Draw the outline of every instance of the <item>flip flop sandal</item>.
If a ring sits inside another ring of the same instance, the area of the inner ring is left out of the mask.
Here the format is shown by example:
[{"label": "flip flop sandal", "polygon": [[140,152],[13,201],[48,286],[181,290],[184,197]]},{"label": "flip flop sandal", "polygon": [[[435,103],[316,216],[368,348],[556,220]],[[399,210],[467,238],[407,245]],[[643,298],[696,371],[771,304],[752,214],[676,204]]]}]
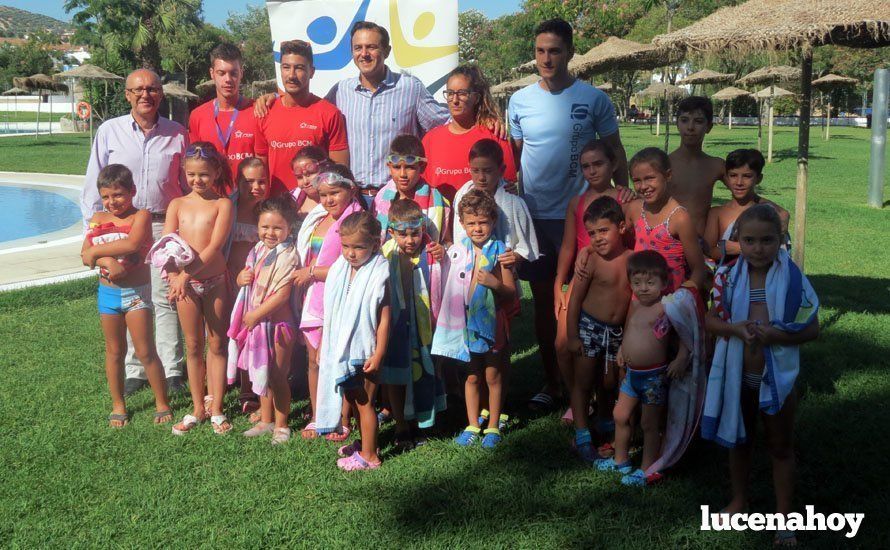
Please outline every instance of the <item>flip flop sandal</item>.
[{"label": "flip flop sandal", "polygon": [[378,425],[381,425],[388,421],[392,418],[390,411],[386,410],[381,410],[377,415]]},{"label": "flip flop sandal", "polygon": [[569,425],[574,424],[573,409],[569,407],[561,418],[561,420],[564,424]]},{"label": "flip flop sandal", "polygon": [[257,422],[253,427],[243,432],[243,436],[251,438],[254,437],[263,436],[261,435],[272,433],[274,429],[274,423],[272,422],[269,423]]},{"label": "flip flop sandal", "polygon": [[349,472],[363,470],[370,470],[379,468],[381,464],[381,461],[369,462],[361,457],[360,453],[355,453],[350,456],[345,458],[342,458],[337,461],[337,465],[341,470]]},{"label": "flip flop sandal", "polygon": [[314,439],[318,437],[318,434],[316,430],[316,422],[311,422],[305,426],[301,431],[301,437],[304,439]]},{"label": "flip flop sandal", "polygon": [[275,428],[273,434],[271,442],[272,445],[278,445],[286,443],[291,439],[291,432],[290,428]]},{"label": "flip flop sandal", "polygon": [[195,416],[190,414],[186,414],[182,419],[180,423],[173,426],[172,429],[172,434],[180,436],[184,435],[195,427],[202,421]]},{"label": "flip flop sandal", "polygon": [[[168,409],[167,410],[154,412],[154,416],[155,424],[167,424],[173,420],[173,415],[172,410]],[[166,417],[169,417],[169,420],[162,422],[160,420]]]},{"label": "flip flop sandal", "polygon": [[[108,415],[109,426],[113,428],[121,428],[125,426],[129,423],[129,417],[127,413],[119,414],[113,413]],[[118,422],[122,423],[119,426],[111,424],[111,422]]]},{"label": "flip flop sandal", "polygon": [[340,447],[337,452],[340,457],[348,457],[352,455],[361,451],[361,440],[359,439],[352,443]]},{"label": "flip flop sandal", "polygon": [[536,394],[529,400],[528,405],[532,410],[541,411],[548,411],[553,409],[556,404],[554,397],[544,392],[540,392]]},{"label": "flip flop sandal", "polygon": [[593,461],[598,471],[608,471],[617,472],[623,474],[629,474],[634,471],[630,460],[620,464],[615,462],[614,458],[606,458],[604,459],[597,459]]},{"label": "flip flop sandal", "polygon": [[232,425],[224,414],[222,415],[215,415],[211,416],[211,422],[214,432],[218,435],[223,435],[228,433],[233,429]]},{"label": "flip flop sandal", "polygon": [[324,438],[328,441],[337,442],[341,442],[347,440],[351,432],[350,428],[346,426],[341,426],[340,431],[328,433]]}]

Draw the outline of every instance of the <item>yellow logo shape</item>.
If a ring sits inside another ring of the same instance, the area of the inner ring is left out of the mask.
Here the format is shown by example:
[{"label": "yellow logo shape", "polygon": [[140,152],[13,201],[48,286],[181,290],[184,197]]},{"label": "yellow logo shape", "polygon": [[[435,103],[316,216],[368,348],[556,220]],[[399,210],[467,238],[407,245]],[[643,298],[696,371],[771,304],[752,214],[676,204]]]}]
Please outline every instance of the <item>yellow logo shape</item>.
[{"label": "yellow logo shape", "polygon": [[[458,44],[437,47],[417,46],[409,43],[404,34],[398,9],[398,0],[390,0],[390,23],[393,45],[393,51],[396,63],[403,68],[414,67],[445,56],[458,52]],[[413,35],[416,40],[421,40],[430,35],[435,26],[436,18],[434,12],[423,12],[413,24]]]}]

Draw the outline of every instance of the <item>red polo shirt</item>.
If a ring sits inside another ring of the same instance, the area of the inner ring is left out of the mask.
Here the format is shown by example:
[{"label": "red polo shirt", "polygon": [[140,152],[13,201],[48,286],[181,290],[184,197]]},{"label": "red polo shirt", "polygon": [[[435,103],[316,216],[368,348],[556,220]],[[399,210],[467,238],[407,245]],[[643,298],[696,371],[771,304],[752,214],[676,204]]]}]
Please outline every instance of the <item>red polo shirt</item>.
[{"label": "red polo shirt", "polygon": [[315,145],[328,152],[348,149],[345,119],[340,111],[331,103],[312,94],[310,104],[305,107],[301,106],[287,107],[280,99],[275,102],[267,115],[257,121],[258,131],[255,151],[258,156],[267,156],[273,188],[283,184],[288,190],[292,190],[298,186],[292,171],[291,163],[296,152],[306,146]]},{"label": "red polo shirt", "polygon": [[257,125],[253,110],[253,101],[243,97],[239,103],[237,110],[237,117],[231,131],[227,145],[223,145],[222,138],[228,133],[230,123],[236,111],[221,111],[214,117],[214,107],[216,100],[209,101],[201,105],[191,112],[189,119],[189,142],[205,141],[212,143],[227,160],[231,171],[232,185],[226,190],[230,193],[237,179],[239,163],[245,159],[255,156],[255,141],[257,133]]}]

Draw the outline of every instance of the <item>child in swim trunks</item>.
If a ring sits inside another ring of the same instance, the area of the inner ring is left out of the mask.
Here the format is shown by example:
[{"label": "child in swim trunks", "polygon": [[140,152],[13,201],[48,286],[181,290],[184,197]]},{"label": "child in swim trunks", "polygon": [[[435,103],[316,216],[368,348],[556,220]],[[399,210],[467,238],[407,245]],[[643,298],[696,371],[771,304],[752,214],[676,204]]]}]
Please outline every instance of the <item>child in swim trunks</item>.
[{"label": "child in swim trunks", "polygon": [[[188,379],[193,403],[193,411],[172,428],[175,435],[183,435],[209,417],[215,433],[224,435],[233,428],[223,411],[226,382],[226,334],[229,322],[230,297],[227,264],[223,250],[232,228],[234,212],[232,201],[223,195],[228,174],[226,161],[209,142],[195,142],[186,151],[183,167],[188,185],[192,190],[189,194],[172,200],[168,206],[164,229],[164,235],[176,233],[196,252],[195,260],[182,269],[170,268],[167,274],[170,287],[168,298],[175,304],[186,342]],[[204,359],[205,333],[208,358]],[[206,376],[208,392],[203,391]]]},{"label": "child in swim trunks", "polygon": [[757,187],[763,180],[762,172],[765,165],[765,159],[760,151],[753,149],[740,149],[730,152],[725,161],[726,171],[725,183],[732,196],[732,200],[722,205],[711,208],[708,214],[705,238],[709,246],[710,257],[717,262],[724,263],[737,257],[741,252],[736,229],[736,221],[741,213],[757,204],[768,204],[776,210],[782,223],[782,234],[786,236],[790,217],[787,210],[757,194]]},{"label": "child in swim trunks", "polygon": [[[682,376],[688,365],[690,353],[675,337],[661,301],[663,293],[669,282],[668,264],[662,255],[653,250],[635,252],[627,261],[627,275],[636,300],[632,300],[624,328],[623,340],[616,357],[618,364],[626,369],[614,413],[616,427],[614,458],[596,460],[598,469],[626,474],[621,478],[622,484],[643,486],[647,483],[645,471],[659,457],[667,402],[668,379]],[[638,405],[641,405],[641,426],[643,433],[642,463],[639,469],[634,470],[628,454],[632,433],[631,421]],[[669,351],[678,348],[677,355],[671,360]]]},{"label": "child in swim trunks", "polygon": [[[173,415],[168,404],[163,369],[154,344],[151,290],[148,266],[142,262],[152,240],[151,217],[147,210],[137,210],[132,203],[136,190],[131,173],[124,165],[112,164],[102,169],[98,176],[97,185],[104,211],[94,214],[89,223],[90,229],[84,241],[81,254],[84,264],[92,268],[97,266],[106,274],[101,277],[98,292],[98,306],[101,323],[106,342],[105,369],[112,400],[112,411],[109,417],[109,426],[119,428],[127,424],[129,420],[124,397],[124,359],[127,348],[125,334],[128,330],[132,338],[136,356],[142,363],[155,397],[156,408],[154,423],[166,423],[172,421]],[[104,227],[101,237],[94,235],[94,229]],[[125,258],[129,268],[125,268],[118,258]]]},{"label": "child in swim trunks", "polygon": [[583,216],[583,222],[590,239],[589,247],[593,251],[586,256],[584,275],[576,274],[568,307],[568,349],[574,359],[573,386],[571,390],[571,403],[575,428],[575,448],[582,459],[591,463],[598,457],[594,449],[588,425],[588,410],[591,388],[596,385],[598,426],[611,422],[614,393],[617,382],[615,363],[617,351],[622,341],[624,323],[631,297],[631,292],[627,274],[627,259],[633,253],[624,246],[624,236],[626,231],[625,216],[619,203],[613,197],[603,196],[590,203]]}]

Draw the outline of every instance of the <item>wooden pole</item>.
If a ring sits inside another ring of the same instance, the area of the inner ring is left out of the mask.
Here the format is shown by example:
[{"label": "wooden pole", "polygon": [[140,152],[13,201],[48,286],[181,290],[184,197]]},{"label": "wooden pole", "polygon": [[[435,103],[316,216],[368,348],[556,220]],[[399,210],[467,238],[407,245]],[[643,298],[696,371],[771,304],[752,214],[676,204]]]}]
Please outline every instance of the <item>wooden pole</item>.
[{"label": "wooden pole", "polygon": [[762,151],[762,124],[763,106],[763,102],[759,99],[757,100],[758,110],[758,128],[757,147],[758,151]]},{"label": "wooden pole", "polygon": [[822,117],[821,126],[823,139],[828,139],[825,136],[825,110],[824,93],[820,90],[820,107],[822,111]]},{"label": "wooden pole", "polygon": [[773,107],[774,93],[774,85],[770,84],[770,96],[768,102],[769,106],[768,111],[768,142],[767,163],[772,163],[773,138],[773,125],[774,111]]},{"label": "wooden pole", "polygon": [[812,72],[812,51],[811,46],[805,46],[803,53],[801,80],[801,93],[798,150],[798,164],[796,188],[794,229],[794,239],[792,244],[793,258],[795,262],[802,270],[804,269],[808,181],[808,156],[812,90],[811,86]]},{"label": "wooden pole", "polygon": [[829,99],[826,117],[825,139],[827,142],[830,138],[830,130],[831,108],[831,101],[829,96]]},{"label": "wooden pole", "polygon": [[665,129],[665,138],[664,149],[665,153],[669,153],[669,141],[670,133],[672,122],[672,105],[671,101],[667,97],[667,91],[664,95],[665,101],[666,112]]}]

